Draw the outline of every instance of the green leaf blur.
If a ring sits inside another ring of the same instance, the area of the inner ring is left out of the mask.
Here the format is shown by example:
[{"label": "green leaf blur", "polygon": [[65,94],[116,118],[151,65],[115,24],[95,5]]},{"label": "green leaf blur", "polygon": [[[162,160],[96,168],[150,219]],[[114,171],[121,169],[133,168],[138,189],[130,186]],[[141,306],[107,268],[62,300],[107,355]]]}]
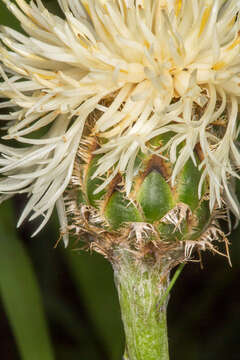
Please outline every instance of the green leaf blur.
[{"label": "green leaf blur", "polygon": [[22,360],[53,360],[54,358],[48,335],[41,299],[38,283],[33,270],[31,262],[24,247],[17,237],[16,232],[13,226],[15,220],[12,211],[10,201],[2,205],[0,223],[0,295],[14,333]]}]

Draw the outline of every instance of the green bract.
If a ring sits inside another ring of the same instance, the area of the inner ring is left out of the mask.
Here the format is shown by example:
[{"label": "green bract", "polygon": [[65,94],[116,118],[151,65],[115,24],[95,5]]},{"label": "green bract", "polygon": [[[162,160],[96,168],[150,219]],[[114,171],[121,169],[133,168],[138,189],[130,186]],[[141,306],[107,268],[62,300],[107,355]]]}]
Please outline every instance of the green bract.
[{"label": "green bract", "polygon": [[[146,255],[158,253],[160,248],[168,246],[177,250],[177,257],[173,256],[175,262],[182,261],[186,255],[186,248],[203,247],[212,247],[211,240],[218,240],[211,237],[212,232],[220,234],[215,220],[213,220],[209,210],[208,185],[205,181],[202,187],[202,193],[199,198],[198,188],[202,172],[198,168],[191,158],[187,161],[177,176],[174,187],[171,183],[172,166],[167,159],[167,152],[162,157],[156,154],[158,148],[168,141],[170,133],[153,139],[149,145],[153,154],[147,155],[139,151],[134,164],[134,176],[131,190],[129,194],[125,191],[125,174],[118,173],[104,189],[98,192],[98,188],[106,181],[106,177],[92,177],[101,159],[100,154],[95,154],[97,147],[95,138],[90,140],[88,146],[84,148],[86,163],[83,170],[83,165],[80,160],[75,167],[74,180],[67,191],[66,200],[71,225],[69,229],[76,229],[79,239],[84,239],[97,250],[104,253],[108,257],[112,257],[117,245],[131,249],[137,249],[140,257]],[[200,161],[201,151],[197,147],[194,154],[197,165]],[[96,236],[93,240],[88,234]],[[187,251],[188,258],[192,253]],[[80,151],[82,157],[83,151],[82,147]]]}]

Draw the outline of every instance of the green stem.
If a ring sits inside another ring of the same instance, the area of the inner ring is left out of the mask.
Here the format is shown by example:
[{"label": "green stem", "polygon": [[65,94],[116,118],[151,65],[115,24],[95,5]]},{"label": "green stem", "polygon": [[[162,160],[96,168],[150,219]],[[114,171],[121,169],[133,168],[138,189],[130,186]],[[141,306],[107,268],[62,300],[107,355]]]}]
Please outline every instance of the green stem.
[{"label": "green stem", "polygon": [[173,287],[175,283],[182,271],[184,266],[185,266],[185,263],[181,263],[178,267],[173,276],[168,287],[162,297],[159,304],[160,308],[163,305],[167,298],[170,293],[170,292]]},{"label": "green stem", "polygon": [[169,283],[169,274],[166,270],[156,266],[152,266],[145,263],[132,261],[129,257],[124,256],[118,265],[114,267],[115,278],[118,291],[126,339],[126,350],[124,356],[124,360],[169,360],[168,345],[166,312],[167,308],[168,296],[165,296]]}]

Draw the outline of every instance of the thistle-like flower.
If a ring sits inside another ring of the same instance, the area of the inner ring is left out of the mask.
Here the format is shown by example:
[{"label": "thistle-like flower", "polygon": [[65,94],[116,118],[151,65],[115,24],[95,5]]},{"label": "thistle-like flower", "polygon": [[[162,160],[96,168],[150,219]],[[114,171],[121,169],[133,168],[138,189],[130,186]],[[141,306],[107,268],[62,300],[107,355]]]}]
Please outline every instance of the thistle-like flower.
[{"label": "thistle-like flower", "polygon": [[[30,220],[42,215],[44,219],[37,231],[48,221],[56,202],[62,225],[66,224],[62,196],[71,179],[77,150],[85,134],[97,139],[98,147],[94,153],[102,155],[92,177],[105,177],[96,192],[103,190],[118,173],[125,175],[124,187],[127,194],[131,191],[134,173],[134,164],[138,153],[162,155],[167,152],[169,162],[174,166],[170,180],[173,187],[179,173],[190,157],[202,172],[198,188],[200,198],[204,179],[208,181],[211,211],[216,204],[221,207],[224,200],[238,217],[239,207],[232,189],[231,177],[239,177],[237,170],[240,164],[240,155],[236,143],[239,128],[237,121],[238,105],[240,97],[240,37],[239,32],[240,2],[235,0],[184,1],[180,0],[71,0],[59,0],[65,19],[49,13],[40,0],[29,4],[22,0],[16,0],[17,5],[8,0],[4,0],[9,9],[20,21],[24,34],[4,26],[1,27],[0,70],[2,81],[0,85],[0,95],[7,100],[0,103],[0,108],[10,110],[9,114],[1,114],[1,120],[6,120],[4,140],[14,139],[14,146],[1,144],[1,172],[0,191],[5,196],[20,193],[28,193],[29,201],[19,221],[19,225],[32,212]],[[164,145],[157,148],[149,145],[152,138],[170,131],[172,135]],[[200,163],[196,159],[194,151],[198,145],[201,150]],[[91,117],[91,127],[88,119],[95,111],[95,120]]]},{"label": "thistle-like flower", "polygon": [[[217,222],[216,213],[220,218],[225,214],[218,209],[225,208],[240,218],[240,209],[234,190],[234,178],[239,178],[240,155],[237,142],[239,127],[237,118],[240,98],[240,0],[58,0],[65,18],[51,14],[39,0],[28,3],[23,0],[3,0],[9,9],[20,21],[24,33],[2,26],[0,33],[0,95],[2,99],[0,120],[5,121],[7,133],[2,139],[10,142],[0,145],[1,156],[0,161],[1,168],[0,191],[3,199],[17,193],[28,193],[29,199],[18,224],[30,215],[30,220],[42,215],[43,220],[35,234],[46,224],[56,203],[64,240],[67,245],[69,231],[73,231],[79,237],[85,238],[89,246],[106,256],[114,264],[127,339],[126,359],[167,359],[166,317],[159,300],[168,285],[168,273],[177,264],[189,259],[194,248],[218,252],[212,242],[217,239],[227,241]],[[157,343],[158,335],[164,339]]]}]

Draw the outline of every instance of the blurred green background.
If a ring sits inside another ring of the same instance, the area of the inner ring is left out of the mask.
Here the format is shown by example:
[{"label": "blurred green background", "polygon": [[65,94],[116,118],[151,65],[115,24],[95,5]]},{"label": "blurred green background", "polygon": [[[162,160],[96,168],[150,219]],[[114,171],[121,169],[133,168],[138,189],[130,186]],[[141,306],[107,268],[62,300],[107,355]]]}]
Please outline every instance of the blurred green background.
[{"label": "blurred green background", "polygon": [[[57,219],[55,214],[46,227],[36,238],[30,238],[36,223],[25,223],[19,230],[15,230],[15,225],[27,199],[19,196],[7,202],[0,207],[0,322],[0,359],[7,360],[80,360],[120,360],[123,351],[124,339],[117,297],[111,267],[104,258],[96,254],[81,253],[70,248],[64,249],[61,243],[57,248],[53,248],[59,236]],[[168,311],[169,339],[171,360],[240,360],[240,292],[239,288],[240,268],[240,227],[231,234],[231,256],[233,267],[230,268],[225,258],[207,253],[203,255],[203,271],[197,263],[190,263],[185,267],[181,276],[172,291]],[[1,0],[0,5],[0,23],[15,27],[19,24],[8,14]],[[53,0],[47,4],[52,9],[57,8]]]}]

